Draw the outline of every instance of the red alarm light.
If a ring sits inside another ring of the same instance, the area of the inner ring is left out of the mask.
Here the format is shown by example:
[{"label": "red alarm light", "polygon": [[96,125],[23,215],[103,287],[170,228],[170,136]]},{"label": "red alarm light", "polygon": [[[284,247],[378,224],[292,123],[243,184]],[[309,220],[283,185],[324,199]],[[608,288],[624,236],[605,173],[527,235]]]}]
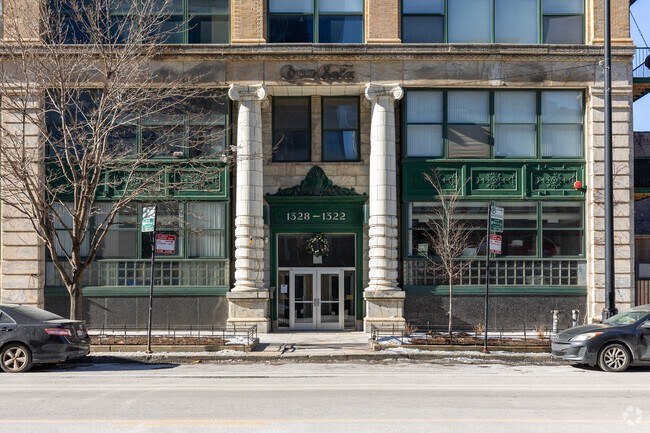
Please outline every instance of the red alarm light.
[{"label": "red alarm light", "polygon": [[573,185],[576,190],[578,190],[582,189],[583,185],[581,181],[575,181]]}]

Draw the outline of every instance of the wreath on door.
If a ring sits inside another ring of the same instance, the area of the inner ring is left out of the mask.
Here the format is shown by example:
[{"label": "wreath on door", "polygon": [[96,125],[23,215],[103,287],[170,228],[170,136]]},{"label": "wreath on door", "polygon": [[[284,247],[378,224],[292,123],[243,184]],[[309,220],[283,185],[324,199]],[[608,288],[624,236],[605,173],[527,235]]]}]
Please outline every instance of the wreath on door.
[{"label": "wreath on door", "polygon": [[316,257],[323,257],[328,255],[330,251],[329,240],[322,234],[315,234],[311,236],[306,245],[308,253]]}]

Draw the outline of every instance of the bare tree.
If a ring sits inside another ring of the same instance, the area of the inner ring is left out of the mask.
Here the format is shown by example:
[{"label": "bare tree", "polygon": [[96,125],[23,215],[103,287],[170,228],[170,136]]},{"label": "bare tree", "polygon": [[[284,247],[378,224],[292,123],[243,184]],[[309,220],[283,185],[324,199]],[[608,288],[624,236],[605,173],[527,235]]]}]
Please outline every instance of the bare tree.
[{"label": "bare tree", "polygon": [[[169,73],[160,67],[165,41],[181,28],[170,26],[166,12],[171,0],[42,0],[34,10],[24,10],[23,0],[5,0],[4,40],[0,41],[0,97],[2,101],[2,140],[0,144],[2,179],[1,201],[6,210],[29,222],[49,253],[53,264],[70,294],[70,315],[74,320],[82,317],[82,276],[97,256],[101,245],[117,215],[140,200],[157,200],[166,198],[165,192],[178,187],[206,191],[227,165],[218,161],[223,158],[217,145],[223,132],[203,107],[223,103],[219,96],[208,92],[196,83],[202,78]],[[137,123],[148,125],[148,137],[139,151],[135,149]],[[111,190],[111,208],[98,206],[97,196]],[[203,126],[187,129],[187,116],[195,116]],[[154,157],[165,157],[162,163]]]},{"label": "bare tree", "polygon": [[459,215],[458,208],[463,196],[463,190],[469,179],[463,181],[454,173],[445,172],[434,169],[424,175],[428,183],[434,188],[438,200],[431,204],[430,217],[425,221],[428,229],[424,232],[425,238],[433,252],[433,256],[425,255],[435,273],[437,268],[441,268],[448,283],[449,290],[448,333],[452,334],[453,302],[452,290],[454,281],[461,277],[465,268],[471,264],[472,257],[465,256],[475,229],[466,223]]}]

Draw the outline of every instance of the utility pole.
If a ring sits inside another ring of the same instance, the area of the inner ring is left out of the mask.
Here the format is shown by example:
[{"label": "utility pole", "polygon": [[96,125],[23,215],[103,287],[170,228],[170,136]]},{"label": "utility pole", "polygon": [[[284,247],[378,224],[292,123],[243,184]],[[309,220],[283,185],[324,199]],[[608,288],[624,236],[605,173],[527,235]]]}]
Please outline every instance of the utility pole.
[{"label": "utility pole", "polygon": [[602,320],[608,319],[617,313],[615,302],[615,276],[614,243],[613,192],[612,134],[612,114],[611,75],[611,33],[610,18],[611,0],[605,0],[604,11],[604,81],[605,111],[604,115],[605,161],[604,175],[605,187],[605,301],[605,307],[602,312]]}]

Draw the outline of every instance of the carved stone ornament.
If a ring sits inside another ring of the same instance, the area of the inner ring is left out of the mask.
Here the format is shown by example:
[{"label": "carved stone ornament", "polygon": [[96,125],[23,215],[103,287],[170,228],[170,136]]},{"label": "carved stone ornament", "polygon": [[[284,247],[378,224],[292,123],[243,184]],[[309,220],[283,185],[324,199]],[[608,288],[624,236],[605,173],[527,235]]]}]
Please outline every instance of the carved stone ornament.
[{"label": "carved stone ornament", "polygon": [[403,97],[404,93],[402,88],[399,83],[387,84],[378,84],[370,83],[366,85],[365,96],[369,101],[373,101],[382,96],[387,96],[391,97],[395,100],[399,100]]},{"label": "carved stone ornament", "polygon": [[245,99],[253,100],[264,101],[266,97],[267,93],[263,85],[262,84],[256,85],[246,85],[236,84],[232,83],[230,87],[228,94],[229,98],[234,101],[247,100]]},{"label": "carved stone ornament", "polygon": [[293,187],[283,189],[279,189],[277,193],[266,195],[281,196],[361,196],[366,194],[360,194],[352,188],[347,188],[334,185],[332,181],[328,178],[323,169],[318,166],[315,166],[310,169],[305,178],[300,184]]},{"label": "carved stone ornament", "polygon": [[542,189],[544,188],[557,190],[558,189],[570,189],[576,180],[576,176],[575,172],[553,172],[549,173],[544,173],[536,179],[536,187]]},{"label": "carved stone ornament", "polygon": [[346,65],[326,64],[317,69],[298,69],[291,65],[286,65],[281,69],[280,74],[283,81],[294,82],[309,81],[330,83],[337,82],[351,82],[355,80],[355,71],[351,69],[352,65]]},{"label": "carved stone ornament", "polygon": [[475,186],[494,190],[506,188],[511,189],[516,187],[516,173],[508,174],[496,172],[487,172],[489,173],[480,174],[476,177],[474,182]]}]

